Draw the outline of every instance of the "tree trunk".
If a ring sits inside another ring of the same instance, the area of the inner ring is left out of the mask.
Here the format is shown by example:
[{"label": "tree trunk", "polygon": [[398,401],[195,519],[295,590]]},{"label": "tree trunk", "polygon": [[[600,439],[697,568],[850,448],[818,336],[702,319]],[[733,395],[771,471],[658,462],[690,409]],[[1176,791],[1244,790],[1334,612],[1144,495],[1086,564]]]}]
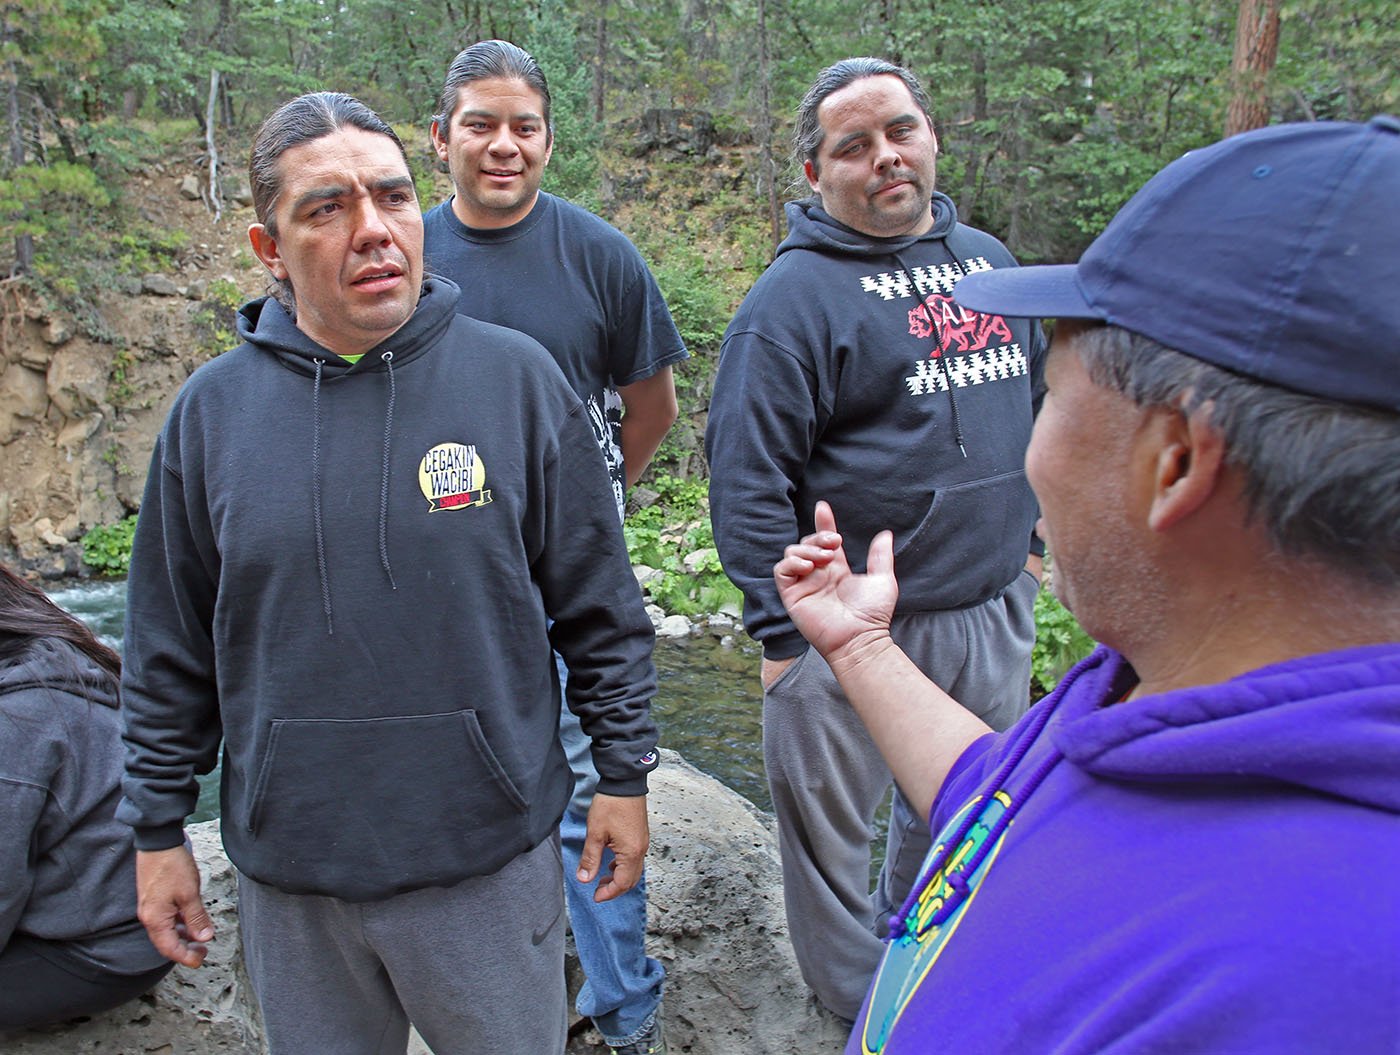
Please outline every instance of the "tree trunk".
[{"label": "tree trunk", "polygon": [[220,75],[217,68],[211,71],[205,121],[206,141],[209,171],[208,192],[206,204],[213,216],[216,223],[221,219],[221,192],[218,167],[218,154],[215,141],[216,105],[219,97]]},{"label": "tree trunk", "polygon": [[[21,118],[19,70],[14,60],[10,59],[5,64],[6,100],[9,162],[12,170],[25,164],[26,156]],[[14,241],[15,260],[10,276],[27,272],[32,268],[33,256],[33,239],[31,234],[16,234]],[[7,50],[13,45],[14,32],[7,17],[3,26],[3,42]]]},{"label": "tree trunk", "polygon": [[758,0],[759,30],[759,79],[760,83],[759,144],[761,166],[767,193],[772,251],[776,255],[777,247],[781,239],[780,214],[777,184],[778,168],[773,148],[773,127],[770,91],[769,43],[766,22],[766,0]]},{"label": "tree trunk", "polygon": [[1266,126],[1269,121],[1268,80],[1277,59],[1280,23],[1279,0],[1240,0],[1231,73],[1231,95],[1226,117],[1224,133],[1227,137],[1245,131]]},{"label": "tree trunk", "polygon": [[595,123],[600,126],[604,123],[607,85],[607,73],[608,65],[607,58],[608,40],[606,10],[606,3],[599,3],[595,29],[595,48],[593,66],[593,106]]}]

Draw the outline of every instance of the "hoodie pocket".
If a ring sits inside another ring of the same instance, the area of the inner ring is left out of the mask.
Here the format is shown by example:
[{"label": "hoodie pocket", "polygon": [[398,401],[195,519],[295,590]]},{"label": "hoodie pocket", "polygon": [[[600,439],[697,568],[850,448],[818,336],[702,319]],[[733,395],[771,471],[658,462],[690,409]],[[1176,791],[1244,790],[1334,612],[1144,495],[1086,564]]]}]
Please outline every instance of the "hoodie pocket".
[{"label": "hoodie pocket", "polygon": [[272,872],[286,866],[302,877],[295,885],[351,897],[370,897],[489,872],[528,847],[526,818],[529,806],[492,750],[472,709],[430,715],[353,720],[329,719],[274,719],[248,812],[247,829],[255,838],[257,856]]},{"label": "hoodie pocket", "polygon": [[1012,582],[1025,565],[1038,508],[1022,469],[937,490],[922,522],[895,552],[895,567],[900,580],[900,610],[923,611],[959,608],[987,601]]}]

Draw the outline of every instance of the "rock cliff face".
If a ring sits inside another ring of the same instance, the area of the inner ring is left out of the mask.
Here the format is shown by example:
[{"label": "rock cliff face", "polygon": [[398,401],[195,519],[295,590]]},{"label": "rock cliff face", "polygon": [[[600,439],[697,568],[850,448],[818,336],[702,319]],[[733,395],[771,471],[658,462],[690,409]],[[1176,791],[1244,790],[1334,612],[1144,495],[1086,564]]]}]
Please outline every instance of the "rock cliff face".
[{"label": "rock cliff face", "polygon": [[250,297],[261,292],[262,275],[244,246],[253,211],[232,201],[217,225],[201,204],[180,199],[170,178],[155,176],[128,190],[135,205],[161,218],[161,226],[186,232],[189,241],[164,274],[114,277],[108,288],[81,290],[87,312],[81,320],[16,280],[0,281],[0,559],[51,579],[80,572],[79,539],[91,527],[115,522],[138,508],[154,440],[178,387],[199,364],[231,344],[212,325],[228,312],[209,292],[218,284],[226,297]]},{"label": "rock cliff face", "polygon": [[[739,795],[695,769],[673,752],[664,751],[662,764],[651,777],[652,846],[649,861],[649,950],[668,970],[664,1010],[668,1043],[673,1054],[724,1055],[738,1051],[760,1055],[819,1055],[841,1051],[846,1033],[840,1022],[815,1004],[800,978],[787,937],[776,843],[763,814]],[[7,1042],[4,1050],[13,1055],[72,1055],[86,1051],[106,1055],[262,1055],[266,1050],[239,953],[234,873],[219,845],[216,821],[190,829],[205,882],[204,892],[218,933],[205,966],[196,972],[178,967],[149,995],[120,1009],[85,1022],[28,1033]],[[598,1055],[606,1050],[585,1023],[572,1030],[568,1055]],[[566,966],[573,993],[582,979],[572,956]],[[415,1036],[409,1050],[414,1055],[429,1051]]]}]

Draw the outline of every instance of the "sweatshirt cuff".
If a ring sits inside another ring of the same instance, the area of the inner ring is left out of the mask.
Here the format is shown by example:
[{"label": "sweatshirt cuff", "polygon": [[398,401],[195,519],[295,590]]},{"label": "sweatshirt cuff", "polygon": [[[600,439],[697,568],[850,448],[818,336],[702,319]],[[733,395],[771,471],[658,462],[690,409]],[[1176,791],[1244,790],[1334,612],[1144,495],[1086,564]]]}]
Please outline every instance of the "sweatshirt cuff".
[{"label": "sweatshirt cuff", "polygon": [[632,797],[645,796],[648,792],[647,773],[623,780],[613,779],[600,776],[596,789],[597,793],[621,797]]},{"label": "sweatshirt cuff", "polygon": [[184,841],[184,832],[183,823],[178,823],[135,829],[133,841],[136,849],[142,851],[160,851],[174,848],[182,845]]},{"label": "sweatshirt cuff", "polygon": [[770,660],[787,659],[793,658],[799,655],[809,647],[808,643],[799,631],[793,629],[782,633],[766,637],[762,641],[763,657]]}]

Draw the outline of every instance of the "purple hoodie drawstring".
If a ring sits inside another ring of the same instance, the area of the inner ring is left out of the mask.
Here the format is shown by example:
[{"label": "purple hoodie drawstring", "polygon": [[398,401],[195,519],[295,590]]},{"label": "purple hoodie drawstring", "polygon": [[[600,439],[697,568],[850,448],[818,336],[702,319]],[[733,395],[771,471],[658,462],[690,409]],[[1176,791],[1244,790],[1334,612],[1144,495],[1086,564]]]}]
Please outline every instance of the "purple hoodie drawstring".
[{"label": "purple hoodie drawstring", "polygon": [[[921,873],[899,911],[889,918],[889,940],[897,940],[910,933],[908,922],[926,888],[941,871],[985,813],[995,795],[999,792],[1044,731],[1054,711],[1054,703],[1079,676],[1073,670],[1048,698],[1040,703],[1031,727],[1021,738],[988,785],[993,789],[981,810],[969,810],[953,834],[943,842],[942,849]],[[971,857],[942,877],[953,892],[914,937],[947,921],[970,894],[969,880],[992,851],[1020,809],[1064,756],[1053,745],[1050,752],[1036,767]]]}]

